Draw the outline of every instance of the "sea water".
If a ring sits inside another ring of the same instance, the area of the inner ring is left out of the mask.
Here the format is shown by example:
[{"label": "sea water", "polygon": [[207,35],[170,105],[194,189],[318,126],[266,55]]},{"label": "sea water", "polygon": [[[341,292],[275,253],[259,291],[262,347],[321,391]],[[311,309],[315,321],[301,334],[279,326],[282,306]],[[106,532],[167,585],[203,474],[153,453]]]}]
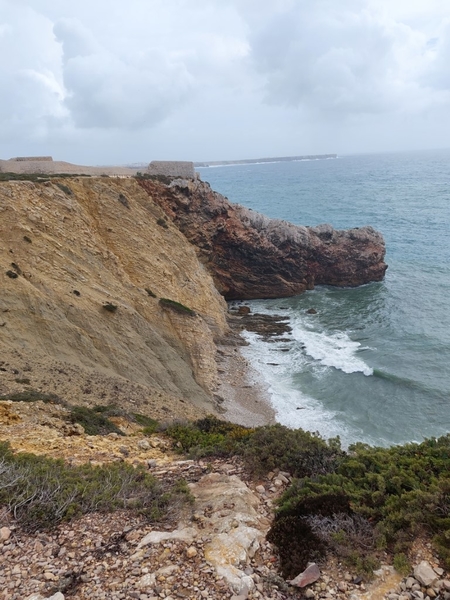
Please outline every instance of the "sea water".
[{"label": "sea water", "polygon": [[[386,241],[388,270],[384,281],[351,289],[322,286],[293,298],[247,301],[253,312],[287,315],[292,329],[285,341],[270,343],[251,333],[245,334],[249,344],[242,351],[268,386],[270,399],[280,423],[319,432],[325,437],[340,436],[345,446],[357,441],[386,446],[450,433],[450,150],[415,153],[341,156],[336,159],[239,165],[199,169],[200,176],[232,201],[273,217],[304,225],[330,224],[339,229],[371,225],[382,233]],[[308,314],[313,307],[318,313]]]}]

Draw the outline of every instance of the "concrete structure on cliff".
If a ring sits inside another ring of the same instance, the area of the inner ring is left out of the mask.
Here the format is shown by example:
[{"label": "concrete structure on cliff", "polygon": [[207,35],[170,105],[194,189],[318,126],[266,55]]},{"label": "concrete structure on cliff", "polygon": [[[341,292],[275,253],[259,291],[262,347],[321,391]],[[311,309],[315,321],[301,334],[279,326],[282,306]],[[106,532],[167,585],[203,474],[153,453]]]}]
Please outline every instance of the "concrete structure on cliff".
[{"label": "concrete structure on cliff", "polygon": [[194,167],[194,163],[189,161],[152,161],[147,168],[146,174],[155,176],[160,175],[173,178],[194,179],[197,177]]}]

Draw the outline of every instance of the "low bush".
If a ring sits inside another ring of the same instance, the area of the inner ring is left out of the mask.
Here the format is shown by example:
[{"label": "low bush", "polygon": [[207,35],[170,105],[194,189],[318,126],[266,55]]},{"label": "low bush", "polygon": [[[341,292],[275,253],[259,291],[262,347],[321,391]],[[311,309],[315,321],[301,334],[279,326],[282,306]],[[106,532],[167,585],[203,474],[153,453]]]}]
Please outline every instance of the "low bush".
[{"label": "low bush", "polygon": [[168,225],[166,219],[162,218],[158,218],[157,220],[157,224],[162,227],[166,229],[168,229]]},{"label": "low bush", "polygon": [[6,508],[23,528],[29,531],[36,531],[50,528],[65,520],[84,514],[94,512],[109,512],[122,507],[142,513],[152,520],[162,520],[178,510],[181,504],[192,500],[185,482],[181,481],[166,490],[143,466],[134,467],[125,463],[114,463],[102,466],[83,465],[78,467],[70,466],[59,460],[23,453],[13,454],[6,442],[0,442],[0,507]]},{"label": "low bush", "polygon": [[180,303],[170,299],[164,298],[160,298],[159,303],[163,308],[169,309],[184,315],[194,316],[197,314],[193,310]]},{"label": "low bush", "polygon": [[45,403],[57,404],[66,405],[66,404],[60,397],[55,394],[49,393],[44,393],[33,389],[29,389],[22,392],[17,392],[6,394],[0,396],[0,400],[5,400],[21,402],[32,402],[41,401]]},{"label": "low bush", "polygon": [[[450,435],[437,439],[427,440],[420,444],[410,444],[388,448],[373,448],[361,443],[350,447],[349,452],[340,456],[334,472],[310,474],[294,481],[281,498],[273,527],[269,535],[278,545],[281,557],[289,540],[279,536],[278,532],[285,519],[292,520],[293,516],[301,519],[303,524],[331,550],[362,570],[369,570],[370,565],[376,564],[376,551],[382,549],[392,554],[399,569],[406,573],[409,567],[407,557],[412,541],[420,534],[432,539],[446,568],[450,568],[450,478],[448,471],[450,456]],[[327,498],[328,514],[324,514],[318,509]],[[301,571],[307,564],[300,560],[293,570]],[[287,571],[292,567],[292,557],[281,567]],[[348,510],[342,511],[342,498],[346,499]],[[343,521],[342,513],[348,516]]]},{"label": "low bush", "polygon": [[131,418],[138,424],[142,426],[144,435],[149,436],[158,431],[160,428],[159,422],[154,419],[145,415],[134,413]]},{"label": "low bush", "polygon": [[113,312],[112,313],[116,312],[118,307],[114,304],[110,302],[103,304],[103,309],[109,312]]},{"label": "low bush", "polygon": [[[68,418],[70,422],[82,425],[87,435],[107,435],[110,433],[116,433],[120,435],[125,435],[107,416],[108,407],[99,406],[92,408],[81,406],[73,406],[70,410],[69,416]],[[113,413],[109,412],[109,416],[114,416]]]},{"label": "low bush", "polygon": [[62,183],[58,182],[56,182],[57,187],[58,187],[67,195],[72,196],[73,194],[73,193],[70,187]]}]

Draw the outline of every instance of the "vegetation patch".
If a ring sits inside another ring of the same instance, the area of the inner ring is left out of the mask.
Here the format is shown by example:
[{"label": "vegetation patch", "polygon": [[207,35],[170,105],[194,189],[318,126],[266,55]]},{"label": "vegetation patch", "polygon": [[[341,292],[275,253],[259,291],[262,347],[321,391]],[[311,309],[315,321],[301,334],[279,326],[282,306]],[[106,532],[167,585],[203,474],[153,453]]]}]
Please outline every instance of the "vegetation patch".
[{"label": "vegetation patch", "polygon": [[52,180],[50,179],[60,178],[65,179],[69,178],[82,177],[91,177],[91,175],[85,174],[55,173],[51,174],[47,173],[18,173],[7,172],[3,173],[0,173],[0,182],[5,181],[30,181],[38,183],[42,183]]},{"label": "vegetation patch", "polygon": [[162,218],[158,218],[157,220],[157,224],[162,227],[166,229],[168,229],[168,224],[166,220],[167,219]]},{"label": "vegetation patch", "polygon": [[70,187],[62,183],[58,182],[56,182],[57,187],[58,187],[67,195],[72,196],[73,194],[73,193]]},{"label": "vegetation patch", "polygon": [[145,288],[145,290],[149,296],[155,298],[157,297],[155,293],[151,290],[149,288]]},{"label": "vegetation patch", "polygon": [[32,402],[41,401],[45,403],[58,404],[65,406],[66,405],[65,401],[55,394],[49,393],[45,393],[32,389],[30,389],[25,391],[7,394],[0,396],[0,400],[5,401]]},{"label": "vegetation patch", "polygon": [[240,455],[250,473],[258,477],[276,469],[288,471],[295,479],[279,500],[275,518],[268,537],[278,548],[283,576],[290,579],[303,570],[308,563],[330,551],[366,577],[378,566],[378,555],[381,551],[390,553],[398,570],[403,573],[409,572],[408,553],[412,543],[419,535],[431,540],[446,569],[450,569],[450,435],[420,443],[388,448],[375,448],[361,443],[351,446],[347,453],[341,449],[339,439],[323,440],[319,435],[278,425],[248,429],[209,417],[193,423],[176,423],[165,429],[179,451],[194,457]]},{"label": "vegetation patch", "polygon": [[135,413],[132,415],[133,421],[142,426],[143,428],[143,434],[149,436],[157,432],[160,428],[160,424],[154,419],[145,415]]},{"label": "vegetation patch", "polygon": [[170,185],[174,178],[174,177],[167,176],[162,174],[154,174],[156,175],[146,173],[138,172],[137,173],[135,177],[135,178],[139,180],[148,180],[157,181],[166,185]]},{"label": "vegetation patch", "polygon": [[32,242],[31,238],[29,236],[25,235],[24,234],[23,239],[24,241],[31,244]]},{"label": "vegetation patch", "polygon": [[102,305],[103,309],[109,312],[113,312],[112,313],[116,312],[118,307],[114,304],[109,302]]},{"label": "vegetation patch", "polygon": [[6,274],[9,278],[14,279],[18,278],[18,274],[14,271],[10,270],[8,270],[7,269]]},{"label": "vegetation patch", "polygon": [[0,441],[0,507],[6,508],[23,528],[29,531],[48,529],[61,522],[83,514],[94,512],[109,512],[121,508],[125,508],[143,513],[152,521],[166,518],[179,509],[180,505],[192,500],[185,482],[181,481],[166,489],[142,466],[134,467],[125,463],[115,463],[94,467],[89,464],[78,466],[70,466],[59,460],[24,453],[14,454],[7,443]]},{"label": "vegetation patch", "polygon": [[159,303],[162,307],[176,312],[182,314],[192,316],[196,316],[195,311],[178,302],[165,298],[160,298]]},{"label": "vegetation patch", "polygon": [[122,193],[120,193],[118,199],[118,200],[125,208],[130,209],[129,201],[128,200],[126,196]]},{"label": "vegetation patch", "polygon": [[[327,474],[314,474],[297,479],[281,498],[275,521],[268,536],[277,544],[281,556],[291,543],[291,538],[283,537],[283,522],[298,519],[309,528],[312,552],[317,541],[311,536],[318,537],[327,548],[364,572],[370,570],[376,565],[376,550],[386,550],[393,555],[395,563],[403,573],[409,570],[407,556],[413,540],[420,535],[431,538],[446,568],[450,568],[450,477],[448,469],[450,457],[450,435],[436,439],[429,439],[420,444],[410,444],[388,448],[373,448],[361,443],[351,446],[348,453],[342,455],[335,470]],[[307,563],[299,559],[293,567],[292,556],[281,564],[284,572],[301,571]],[[348,508],[344,512],[341,506],[345,498]],[[328,507],[326,513],[318,509],[326,503]]]},{"label": "vegetation patch", "polygon": [[[92,408],[81,406],[74,406],[71,407],[68,419],[71,423],[77,423],[83,426],[86,434],[91,435],[107,435],[110,433],[115,433],[121,435],[125,435],[107,416],[108,407],[99,406]],[[112,416],[110,412],[109,416]]]}]

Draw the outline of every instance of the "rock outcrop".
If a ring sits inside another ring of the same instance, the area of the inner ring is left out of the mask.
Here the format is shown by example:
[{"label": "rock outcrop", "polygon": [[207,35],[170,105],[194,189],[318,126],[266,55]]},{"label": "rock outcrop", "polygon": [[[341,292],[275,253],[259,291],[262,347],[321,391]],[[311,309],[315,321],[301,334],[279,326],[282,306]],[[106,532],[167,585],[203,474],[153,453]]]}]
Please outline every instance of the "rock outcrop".
[{"label": "rock outcrop", "polygon": [[[211,400],[217,379],[216,350],[214,339],[227,332],[226,305],[192,247],[185,238],[133,179],[71,178],[36,183],[25,181],[0,182],[0,395],[29,387],[55,393],[75,404],[115,404],[162,419],[198,417],[215,410]],[[188,307],[192,312],[178,312],[160,301],[163,297]]]},{"label": "rock outcrop", "polygon": [[208,184],[197,179],[185,180],[174,180],[169,186],[153,180],[141,180],[140,184],[173,221],[180,230],[197,249],[201,260],[207,267],[213,277],[217,287],[226,299],[274,298],[296,295],[319,284],[339,286],[355,286],[383,279],[387,266],[384,262],[385,246],[382,236],[370,226],[342,231],[334,230],[329,224],[315,227],[296,226],[285,221],[271,219],[244,207],[231,204],[226,198],[212,190]]}]

